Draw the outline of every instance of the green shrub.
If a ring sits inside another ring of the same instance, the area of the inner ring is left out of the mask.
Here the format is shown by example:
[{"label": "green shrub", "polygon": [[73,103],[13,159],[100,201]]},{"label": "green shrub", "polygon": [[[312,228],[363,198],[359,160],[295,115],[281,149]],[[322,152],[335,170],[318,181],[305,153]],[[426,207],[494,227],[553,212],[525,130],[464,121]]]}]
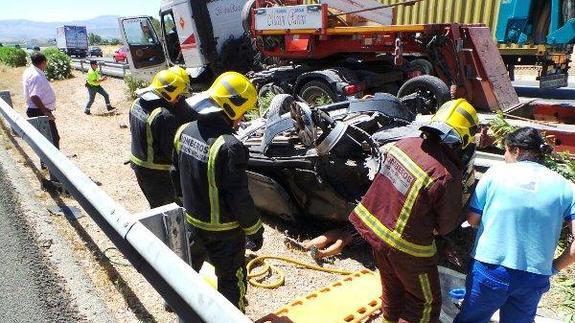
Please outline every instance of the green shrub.
[{"label": "green shrub", "polygon": [[46,48],[43,52],[47,59],[48,63],[45,71],[46,77],[50,80],[63,80],[72,77],[71,61],[69,56],[64,53],[56,48]]},{"label": "green shrub", "polygon": [[6,65],[13,67],[26,66],[26,52],[20,48],[8,47],[0,47],[0,61]]},{"label": "green shrub", "polygon": [[126,92],[127,96],[131,99],[134,99],[138,96],[135,92],[137,89],[147,87],[149,84],[149,82],[137,79],[129,75],[124,77],[124,81],[127,86]]}]

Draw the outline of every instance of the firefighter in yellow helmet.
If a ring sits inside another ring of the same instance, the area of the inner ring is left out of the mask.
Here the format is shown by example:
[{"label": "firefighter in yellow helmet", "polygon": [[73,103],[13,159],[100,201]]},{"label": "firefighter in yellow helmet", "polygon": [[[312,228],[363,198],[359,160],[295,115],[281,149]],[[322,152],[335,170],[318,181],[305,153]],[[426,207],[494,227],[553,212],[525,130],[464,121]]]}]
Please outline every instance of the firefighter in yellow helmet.
[{"label": "firefighter in yellow helmet", "polygon": [[438,259],[434,236],[448,234],[460,224],[463,207],[463,187],[462,180],[464,168],[461,157],[464,150],[474,149],[474,137],[479,123],[475,109],[464,99],[448,101],[436,113],[430,123],[420,128],[422,136],[413,138],[405,138],[385,147],[385,159],[369,190],[350,215],[350,220],[360,234],[372,247],[376,264],[380,272],[382,284],[382,309],[385,322],[438,322],[441,308],[441,293],[437,265]]},{"label": "firefighter in yellow helmet", "polygon": [[169,172],[172,157],[173,139],[178,126],[195,119],[195,113],[191,110],[185,108],[183,97],[187,92],[189,84],[189,78],[182,67],[172,67],[156,73],[149,87],[137,90],[139,97],[134,101],[130,110],[129,117],[131,136],[131,166],[135,173],[139,185],[149,203],[152,208],[175,202],[175,194],[172,187]]},{"label": "firefighter in yellow helmet", "polygon": [[214,266],[218,280],[218,291],[243,312],[245,304],[246,281],[245,254],[246,246],[255,251],[262,247],[264,228],[248,190],[248,181],[246,169],[249,156],[247,148],[233,135],[245,113],[256,106],[257,98],[256,89],[245,75],[234,72],[226,72],[217,78],[209,89],[188,99],[187,103],[199,113],[197,121],[184,125],[178,129],[174,141],[174,162],[171,174],[176,192],[181,195],[191,236],[191,256],[193,269],[199,270],[206,256]]}]

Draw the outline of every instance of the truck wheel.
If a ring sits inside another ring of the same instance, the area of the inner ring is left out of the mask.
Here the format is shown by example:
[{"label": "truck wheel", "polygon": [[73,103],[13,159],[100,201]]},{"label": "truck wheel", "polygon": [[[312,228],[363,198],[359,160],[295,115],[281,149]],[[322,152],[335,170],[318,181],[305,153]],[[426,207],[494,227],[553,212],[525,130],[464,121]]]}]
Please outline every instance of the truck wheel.
[{"label": "truck wheel", "polygon": [[409,62],[409,65],[412,69],[417,70],[421,72],[425,75],[431,75],[433,71],[433,64],[429,61],[425,59],[419,58],[415,59],[414,59]]},{"label": "truck wheel", "polygon": [[311,106],[311,107],[324,105],[332,103],[337,101],[337,96],[335,93],[326,82],[318,80],[313,80],[306,83],[300,88],[299,92],[299,96]]},{"label": "truck wheel", "polygon": [[423,75],[411,79],[404,83],[399,90],[397,95],[400,99],[406,96],[413,95],[417,96],[417,98],[422,100],[423,105],[418,107],[415,113],[434,114],[441,105],[451,99],[450,91],[447,85],[439,78],[429,75]]}]

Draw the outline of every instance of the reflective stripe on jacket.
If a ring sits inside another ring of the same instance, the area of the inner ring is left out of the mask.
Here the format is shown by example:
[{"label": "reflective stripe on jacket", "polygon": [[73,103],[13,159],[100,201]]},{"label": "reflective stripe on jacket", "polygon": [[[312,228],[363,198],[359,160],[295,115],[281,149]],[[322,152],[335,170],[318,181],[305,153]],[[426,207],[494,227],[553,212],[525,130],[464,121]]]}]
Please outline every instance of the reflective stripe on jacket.
[{"label": "reflective stripe on jacket", "polygon": [[[168,104],[162,100],[157,100],[153,104],[143,103],[141,98],[135,100],[130,110],[129,118],[130,122],[130,130],[132,135],[131,152],[131,162],[135,165],[145,168],[164,171],[169,171],[171,164],[171,144],[177,125],[171,112],[158,104]],[[162,116],[162,124],[156,121]]]},{"label": "reflective stripe on jacket", "polygon": [[174,167],[172,171],[172,178],[177,187],[176,190],[182,197],[188,223],[199,229],[216,234],[236,234],[242,231],[247,235],[254,234],[263,226],[248,190],[245,170],[248,156],[247,149],[231,133],[231,127],[216,118],[211,119],[185,124],[177,130],[174,140]]},{"label": "reflective stripe on jacket", "polygon": [[457,224],[462,208],[462,194],[461,171],[448,154],[440,143],[418,138],[408,138],[388,147],[385,160],[369,190],[350,216],[350,220],[362,235],[371,245],[376,247],[381,243],[415,257],[432,257],[437,253],[433,235],[434,229],[442,234],[452,230]]}]

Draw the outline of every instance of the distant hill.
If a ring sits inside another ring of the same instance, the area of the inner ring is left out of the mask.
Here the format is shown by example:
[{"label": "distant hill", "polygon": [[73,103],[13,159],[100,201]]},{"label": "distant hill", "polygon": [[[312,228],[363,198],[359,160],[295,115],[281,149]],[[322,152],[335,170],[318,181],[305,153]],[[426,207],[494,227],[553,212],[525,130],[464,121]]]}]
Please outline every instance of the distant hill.
[{"label": "distant hill", "polygon": [[92,19],[79,21],[55,22],[37,22],[26,20],[0,20],[0,42],[6,43],[19,42],[23,42],[32,39],[36,39],[40,41],[45,41],[56,38],[56,27],[64,25],[77,25],[86,26],[88,33],[93,33],[107,39],[115,38],[119,38],[118,21],[117,23],[118,16],[101,16]]}]

